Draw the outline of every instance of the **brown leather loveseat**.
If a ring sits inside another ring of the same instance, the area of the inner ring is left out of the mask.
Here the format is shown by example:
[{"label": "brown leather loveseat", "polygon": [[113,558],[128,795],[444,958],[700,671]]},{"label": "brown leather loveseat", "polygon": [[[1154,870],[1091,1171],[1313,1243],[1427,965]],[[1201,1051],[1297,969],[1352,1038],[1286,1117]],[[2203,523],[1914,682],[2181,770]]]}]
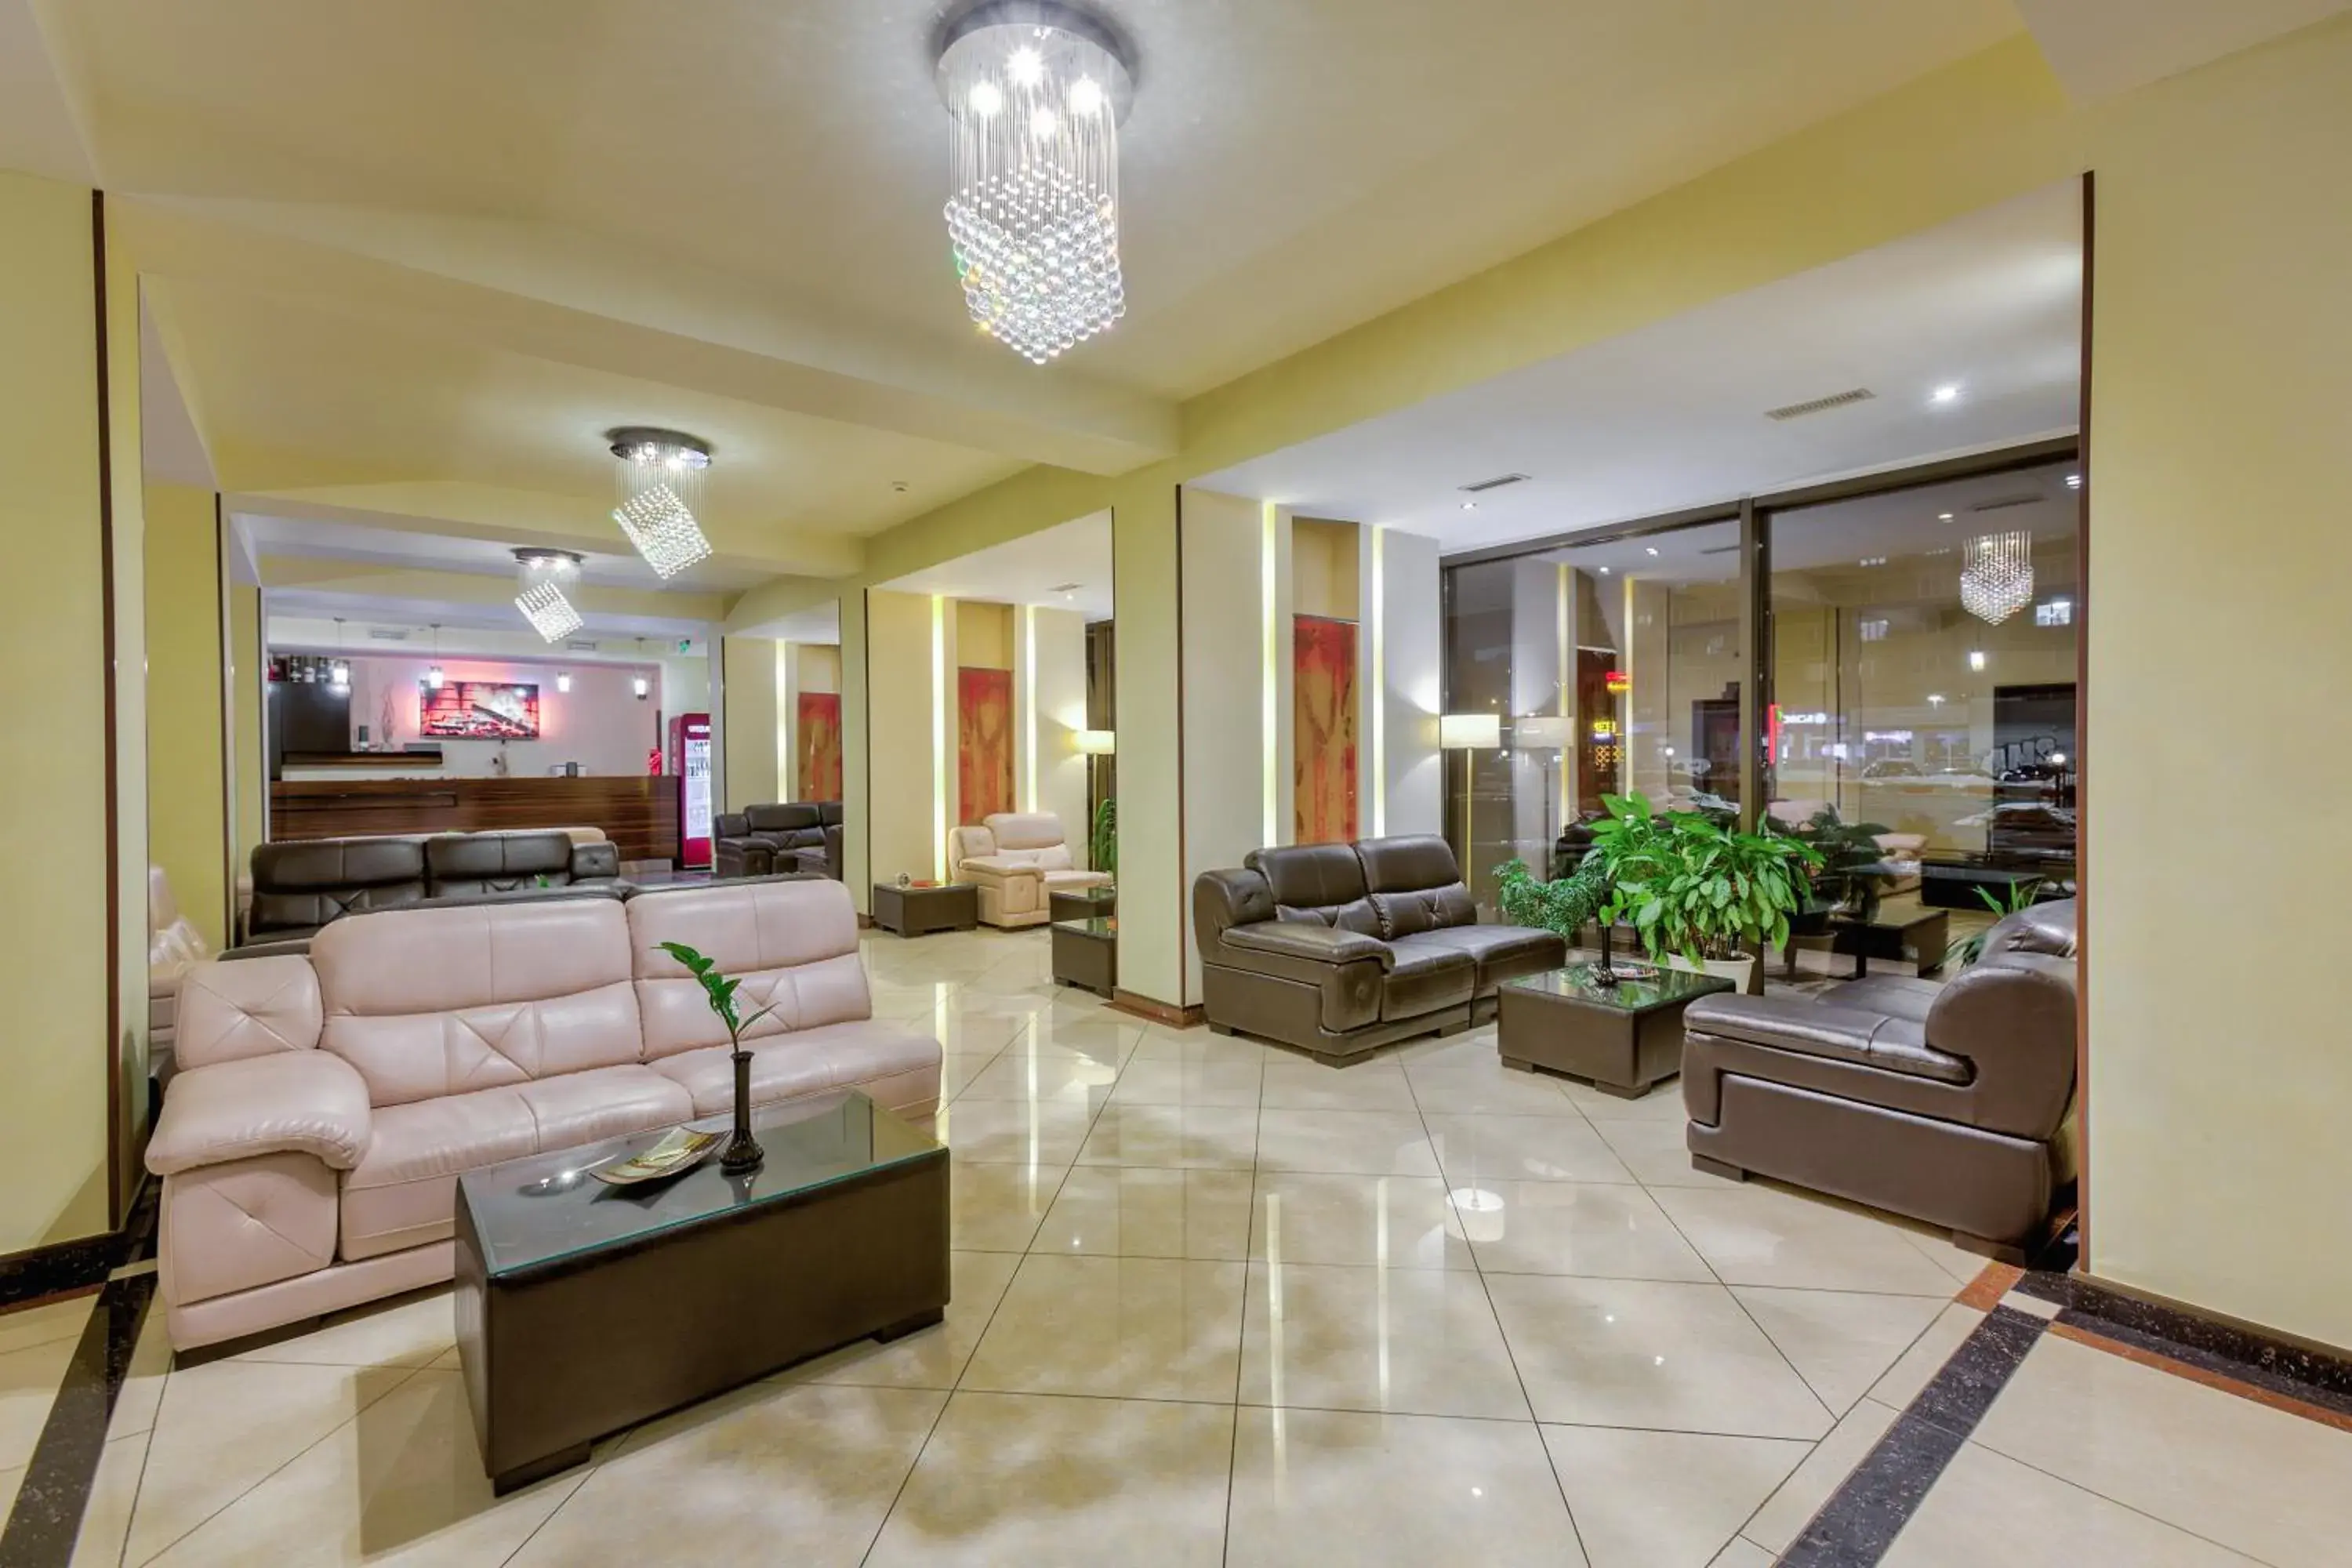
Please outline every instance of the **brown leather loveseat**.
[{"label": "brown leather loveseat", "polygon": [[719,814],[715,822],[714,873],[726,879],[797,872],[842,879],[843,818],[841,802],[831,801],[753,805],[740,813]]},{"label": "brown leather loveseat", "polygon": [[1739,1179],[1749,1171],[1949,1227],[1958,1244],[2014,1261],[2045,1237],[2058,1193],[2073,1181],[2076,1021],[2075,905],[2072,900],[2038,905],[2002,919],[1989,933],[1981,959],[1946,984],[1876,976],[1832,987],[1813,1000],[1729,995],[1704,997],[1687,1008],[1682,1079],[1689,1119],[1686,1142],[1697,1168]]},{"label": "brown leather loveseat", "polygon": [[1246,1032],[1332,1057],[1349,1058],[1412,1035],[1456,1030],[1493,1011],[1496,988],[1504,980],[1556,967],[1564,962],[1564,943],[1554,934],[1525,927],[1480,923],[1449,845],[1441,837],[1417,836],[1257,849],[1242,868],[1204,872],[1193,884],[1193,920],[1202,964],[1204,1009],[1214,1033]]},{"label": "brown leather loveseat", "polygon": [[409,907],[425,902],[583,887],[612,887],[619,878],[618,848],[600,834],[590,841],[565,828],[277,841],[256,845],[250,858],[251,900],[243,915],[243,944],[276,944],[310,938],[329,923],[347,915]]}]

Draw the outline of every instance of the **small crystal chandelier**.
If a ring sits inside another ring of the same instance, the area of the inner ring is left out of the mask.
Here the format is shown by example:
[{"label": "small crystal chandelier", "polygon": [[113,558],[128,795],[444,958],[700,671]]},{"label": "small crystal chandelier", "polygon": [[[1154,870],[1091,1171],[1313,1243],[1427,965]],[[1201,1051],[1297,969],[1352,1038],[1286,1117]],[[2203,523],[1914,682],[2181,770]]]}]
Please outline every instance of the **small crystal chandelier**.
[{"label": "small crystal chandelier", "polygon": [[580,629],[585,621],[562,590],[577,581],[583,557],[572,552],[541,549],[516,549],[511,552],[518,562],[520,591],[514,602],[535,630],[551,644]]},{"label": "small crystal chandelier", "polygon": [[1990,624],[1999,625],[2031,603],[2034,594],[2034,574],[2031,553],[2032,539],[2029,531],[2013,531],[1975,537],[1965,542],[1960,576],[1960,598],[1965,610]]},{"label": "small crystal chandelier", "polygon": [[710,447],[698,438],[674,431],[645,427],[623,427],[606,433],[616,464],[618,500],[612,515],[648,565],[665,581],[713,552],[697,520],[702,480],[711,462]]},{"label": "small crystal chandelier", "polygon": [[1132,100],[1133,75],[1111,33],[1094,18],[1056,0],[992,0],[967,13],[947,31],[935,78],[951,121],[951,192],[944,210],[970,315],[982,330],[1040,365],[1115,323],[1125,312],[1118,244],[1117,128]]}]

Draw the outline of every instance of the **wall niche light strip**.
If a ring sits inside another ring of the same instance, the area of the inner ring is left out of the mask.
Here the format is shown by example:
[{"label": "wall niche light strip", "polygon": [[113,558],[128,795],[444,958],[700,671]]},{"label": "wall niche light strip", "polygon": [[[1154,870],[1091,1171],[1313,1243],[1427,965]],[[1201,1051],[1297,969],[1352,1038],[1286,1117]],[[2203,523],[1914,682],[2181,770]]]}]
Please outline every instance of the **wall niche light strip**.
[{"label": "wall niche light strip", "polygon": [[1037,658],[1036,619],[1037,608],[1033,605],[1022,605],[1016,610],[1021,619],[1024,647],[1024,683],[1023,704],[1024,740],[1026,763],[1023,809],[1033,814],[1040,809],[1040,784],[1038,773]]},{"label": "wall niche light strip", "polygon": [[1371,837],[1385,837],[1385,702],[1388,687],[1385,659],[1384,529],[1374,525],[1370,530],[1370,603],[1371,679],[1370,683]]},{"label": "wall niche light strip", "polygon": [[949,815],[948,722],[947,713],[948,693],[946,658],[946,597],[934,595],[931,599],[933,832],[934,879],[945,882],[947,875],[947,847]]},{"label": "wall niche light strip", "polygon": [[1277,509],[1271,501],[1262,507],[1261,615],[1262,618],[1262,721],[1263,814],[1261,842],[1268,847],[1283,842],[1277,836],[1278,696]]}]

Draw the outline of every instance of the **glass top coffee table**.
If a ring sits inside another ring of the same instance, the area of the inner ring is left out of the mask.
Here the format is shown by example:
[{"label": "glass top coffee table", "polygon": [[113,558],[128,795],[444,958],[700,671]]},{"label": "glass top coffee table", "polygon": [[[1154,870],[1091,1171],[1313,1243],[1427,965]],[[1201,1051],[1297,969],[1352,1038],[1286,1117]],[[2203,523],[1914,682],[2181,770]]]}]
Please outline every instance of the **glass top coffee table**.
[{"label": "glass top coffee table", "polygon": [[1118,918],[1111,916],[1054,921],[1051,926],[1051,973],[1057,984],[1088,989],[1108,999],[1116,993]]},{"label": "glass top coffee table", "polygon": [[[949,1298],[947,1150],[931,1137],[853,1090],[766,1109],[752,1118],[766,1162],[748,1176],[727,1176],[714,1153],[688,1173],[631,1187],[607,1185],[587,1168],[651,1146],[665,1130],[510,1162],[462,1174],[457,1193],[456,1313],[461,1362],[486,1469],[501,1493],[585,1459],[593,1439],[861,1338],[892,1339],[940,1321]],[[724,1115],[691,1124],[724,1128]]]},{"label": "glass top coffee table", "polygon": [[[1680,1072],[1684,1009],[1700,996],[1737,990],[1730,980],[1655,965],[1618,963],[1614,986],[1597,979],[1598,958],[1503,983],[1498,991],[1497,1048],[1506,1066],[1568,1074],[1620,1098],[1639,1098],[1662,1079]],[[1624,977],[1628,969],[1638,969],[1641,978]]]}]

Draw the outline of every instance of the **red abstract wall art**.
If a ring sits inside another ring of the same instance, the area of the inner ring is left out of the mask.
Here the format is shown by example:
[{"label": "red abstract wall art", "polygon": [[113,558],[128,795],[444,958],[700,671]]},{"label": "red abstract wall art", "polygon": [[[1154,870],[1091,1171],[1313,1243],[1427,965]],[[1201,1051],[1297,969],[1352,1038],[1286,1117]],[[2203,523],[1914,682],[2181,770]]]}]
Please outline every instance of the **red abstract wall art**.
[{"label": "red abstract wall art", "polygon": [[1294,619],[1294,663],[1295,842],[1352,842],[1358,836],[1356,624],[1345,621],[1297,615]]},{"label": "red abstract wall art", "polygon": [[991,814],[1012,811],[1013,800],[1013,704],[1011,670],[965,666],[959,670],[959,825],[977,825]]},{"label": "red abstract wall art", "polygon": [[798,694],[796,718],[796,765],[795,792],[790,798],[798,801],[839,801],[843,791],[843,763],[840,722],[840,695],[836,692],[803,691]]}]

